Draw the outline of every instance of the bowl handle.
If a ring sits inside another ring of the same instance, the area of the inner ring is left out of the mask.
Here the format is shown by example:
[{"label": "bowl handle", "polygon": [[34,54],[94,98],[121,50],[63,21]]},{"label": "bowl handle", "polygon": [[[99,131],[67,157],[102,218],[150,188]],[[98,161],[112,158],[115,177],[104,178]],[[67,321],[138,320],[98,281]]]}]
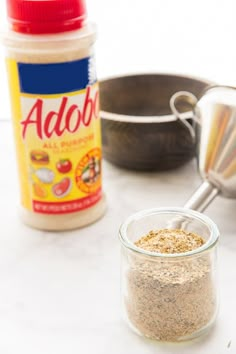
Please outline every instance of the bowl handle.
[{"label": "bowl handle", "polygon": [[196,134],[194,129],[192,125],[186,120],[186,115],[184,118],[182,113],[177,109],[177,104],[181,102],[184,102],[190,105],[192,109],[192,115],[189,117],[199,124],[200,123],[195,113],[195,107],[197,103],[198,100],[197,100],[196,96],[189,92],[185,91],[179,91],[172,95],[171,99],[170,100],[170,107],[172,112],[176,118],[176,119],[180,121],[182,125],[184,125],[188,130],[194,142],[195,142],[196,138]]}]

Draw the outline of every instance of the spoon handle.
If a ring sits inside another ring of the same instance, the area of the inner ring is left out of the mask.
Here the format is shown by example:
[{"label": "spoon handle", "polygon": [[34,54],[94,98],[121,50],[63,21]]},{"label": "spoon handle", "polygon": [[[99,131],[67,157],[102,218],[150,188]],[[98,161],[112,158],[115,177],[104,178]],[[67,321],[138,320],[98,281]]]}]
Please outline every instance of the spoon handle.
[{"label": "spoon handle", "polygon": [[204,181],[185,204],[184,207],[190,209],[192,209],[198,211],[203,212],[213,200],[219,193],[219,192],[218,188],[209,182],[208,181]]}]

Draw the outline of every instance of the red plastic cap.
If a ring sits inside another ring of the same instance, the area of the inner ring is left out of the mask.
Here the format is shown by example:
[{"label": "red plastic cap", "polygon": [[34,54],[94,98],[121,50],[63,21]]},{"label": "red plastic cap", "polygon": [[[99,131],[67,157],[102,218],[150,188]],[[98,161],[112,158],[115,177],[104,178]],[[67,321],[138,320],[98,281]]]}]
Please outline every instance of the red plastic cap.
[{"label": "red plastic cap", "polygon": [[78,29],[82,27],[86,18],[86,11],[85,0],[7,0],[7,5],[8,17],[14,31],[23,33],[34,34],[45,34],[65,32]]}]

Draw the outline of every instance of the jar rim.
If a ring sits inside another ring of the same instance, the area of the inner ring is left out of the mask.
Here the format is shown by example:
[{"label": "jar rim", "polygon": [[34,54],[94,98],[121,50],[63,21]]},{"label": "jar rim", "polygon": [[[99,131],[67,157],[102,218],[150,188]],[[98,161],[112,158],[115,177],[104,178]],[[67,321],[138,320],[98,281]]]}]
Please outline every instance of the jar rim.
[{"label": "jar rim", "polygon": [[[218,241],[219,237],[219,230],[216,224],[207,216],[197,211],[185,208],[172,207],[170,208],[167,207],[163,208],[158,208],[146,209],[139,212],[133,214],[126,219],[124,223],[121,224],[119,231],[119,238],[123,246],[139,254],[148,256],[156,258],[182,258],[190,256],[197,255],[209,250],[215,246]],[[199,247],[191,251],[186,252],[169,254],[165,253],[154,252],[148,251],[138,247],[128,239],[127,234],[127,230],[132,221],[143,219],[142,218],[146,216],[153,215],[155,214],[171,214],[175,214],[192,217],[196,219],[204,224],[209,228],[210,232],[210,236],[206,243]]]}]

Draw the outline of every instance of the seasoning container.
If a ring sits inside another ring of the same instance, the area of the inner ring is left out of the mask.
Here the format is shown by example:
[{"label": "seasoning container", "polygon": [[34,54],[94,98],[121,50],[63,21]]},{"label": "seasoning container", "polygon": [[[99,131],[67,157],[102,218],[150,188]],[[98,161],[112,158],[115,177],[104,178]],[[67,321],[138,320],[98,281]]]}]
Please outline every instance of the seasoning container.
[{"label": "seasoning container", "polygon": [[[130,327],[138,334],[161,341],[167,341],[171,342],[189,340],[207,332],[212,326],[216,318],[218,303],[218,299],[216,287],[216,250],[219,234],[217,227],[208,217],[195,211],[181,208],[165,208],[148,210],[132,215],[120,228],[120,238],[122,245],[122,300],[125,317]],[[175,218],[181,218],[184,222],[184,230],[168,230],[167,226]]]},{"label": "seasoning container", "polygon": [[12,112],[18,163],[21,194],[21,218],[27,224],[36,228],[50,230],[65,230],[84,226],[96,220],[102,216],[105,210],[105,204],[101,182],[101,141],[99,107],[99,95],[96,75],[94,54],[95,30],[94,25],[87,23],[85,5],[84,0],[50,0],[46,1],[34,0],[8,0],[7,6],[10,28],[4,39],[7,50],[7,65],[12,105]]}]

